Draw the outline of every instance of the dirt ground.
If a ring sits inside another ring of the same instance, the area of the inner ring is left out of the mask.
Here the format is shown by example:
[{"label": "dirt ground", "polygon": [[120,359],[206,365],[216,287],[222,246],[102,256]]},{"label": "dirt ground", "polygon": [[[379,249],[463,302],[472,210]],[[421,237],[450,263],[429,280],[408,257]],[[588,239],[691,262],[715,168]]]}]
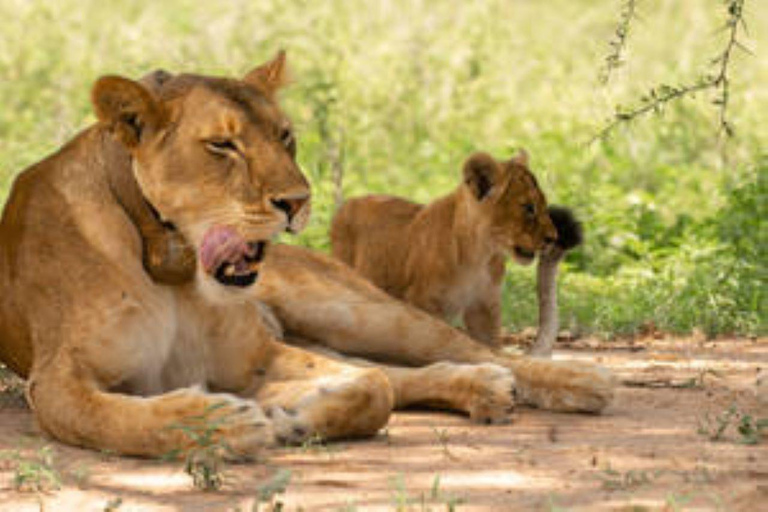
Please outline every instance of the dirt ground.
[{"label": "dirt ground", "polygon": [[[122,458],[109,454],[71,448],[44,438],[35,429],[30,411],[8,390],[0,398],[0,511],[123,511],[380,510],[560,510],[719,510],[768,511],[768,439],[754,432],[758,419],[768,417],[768,339],[727,339],[709,342],[700,338],[667,338],[656,335],[641,340],[600,343],[590,339],[560,344],[556,357],[595,360],[612,368],[620,382],[614,403],[602,416],[554,414],[520,407],[511,426],[478,426],[457,415],[429,412],[396,413],[385,431],[367,441],[323,445],[315,443],[272,451],[266,462],[224,467],[224,487],[212,493],[196,490],[181,463]],[[17,478],[22,480],[24,490],[17,490]],[[285,492],[267,495],[285,486]]]}]

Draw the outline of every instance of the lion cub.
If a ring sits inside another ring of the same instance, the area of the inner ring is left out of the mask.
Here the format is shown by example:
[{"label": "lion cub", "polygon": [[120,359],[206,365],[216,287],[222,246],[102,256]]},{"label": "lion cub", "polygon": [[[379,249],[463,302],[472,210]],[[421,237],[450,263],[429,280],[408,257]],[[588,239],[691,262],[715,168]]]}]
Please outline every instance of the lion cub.
[{"label": "lion cub", "polygon": [[333,220],[330,232],[333,254],[393,296],[404,300],[434,315],[450,320],[460,316],[471,337],[490,345],[497,344],[500,327],[501,291],[506,259],[510,254],[518,263],[529,264],[540,252],[539,275],[540,332],[533,352],[542,355],[549,353],[557,331],[557,310],[555,284],[557,265],[566,251],[581,242],[580,226],[566,209],[548,209],[546,199],[528,165],[528,155],[523,151],[509,161],[500,161],[485,153],[474,153],[463,164],[463,181],[453,192],[424,206],[398,197],[382,195],[371,195],[348,200],[339,210]]}]

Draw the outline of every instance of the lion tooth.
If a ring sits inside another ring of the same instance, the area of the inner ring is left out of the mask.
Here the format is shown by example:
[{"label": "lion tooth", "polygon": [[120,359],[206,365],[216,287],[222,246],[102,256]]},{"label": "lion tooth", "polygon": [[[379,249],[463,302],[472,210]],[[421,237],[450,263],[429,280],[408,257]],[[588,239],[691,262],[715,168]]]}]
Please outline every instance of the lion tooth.
[{"label": "lion tooth", "polygon": [[225,266],[224,270],[224,274],[227,276],[234,276],[235,274],[235,266],[230,263]]}]

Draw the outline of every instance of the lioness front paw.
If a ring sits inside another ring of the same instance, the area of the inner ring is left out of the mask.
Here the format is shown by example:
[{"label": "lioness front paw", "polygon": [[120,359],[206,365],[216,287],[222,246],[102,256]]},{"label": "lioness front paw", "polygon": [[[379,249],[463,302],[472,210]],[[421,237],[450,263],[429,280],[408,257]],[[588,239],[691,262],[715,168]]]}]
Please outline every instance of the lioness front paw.
[{"label": "lioness front paw", "polygon": [[599,413],[612,402],[614,391],[614,379],[608,369],[591,363],[575,361],[549,361],[533,358],[526,358],[515,363],[514,371],[517,381],[517,397],[521,402],[544,409],[562,412],[584,412]]},{"label": "lioness front paw", "polygon": [[514,394],[515,380],[513,374],[506,368],[493,364],[481,364],[472,367],[472,394],[468,408],[468,413],[473,421],[485,424],[505,424],[511,422],[511,416],[514,409]]},{"label": "lioness front paw", "polygon": [[279,406],[273,406],[267,409],[267,415],[271,419],[277,442],[286,445],[298,445],[310,438],[314,433],[307,423],[302,420],[296,412]]},{"label": "lioness front paw", "polygon": [[225,448],[222,452],[223,457],[230,461],[245,461],[252,460],[260,456],[264,449],[276,444],[275,434],[272,423],[264,414],[261,408],[255,401],[241,399],[226,395],[216,395],[212,404],[205,416],[211,416],[205,420],[212,424],[221,422],[216,429],[219,438]]}]

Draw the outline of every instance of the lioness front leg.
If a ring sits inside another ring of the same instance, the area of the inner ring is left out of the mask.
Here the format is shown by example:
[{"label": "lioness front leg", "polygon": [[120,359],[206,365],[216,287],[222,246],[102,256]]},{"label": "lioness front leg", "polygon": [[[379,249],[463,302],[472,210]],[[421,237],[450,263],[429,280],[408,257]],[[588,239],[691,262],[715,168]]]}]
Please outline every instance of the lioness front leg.
[{"label": "lioness front leg", "polygon": [[[487,424],[499,424],[509,422],[514,408],[514,377],[509,369],[495,364],[462,364],[447,362],[441,362],[421,367],[406,367],[383,364],[364,359],[346,356],[324,347],[310,346],[311,350],[338,361],[365,368],[378,368],[387,376],[393,392],[395,409],[401,409],[413,406],[424,406],[465,413],[475,422]],[[304,345],[306,340],[293,340]]]},{"label": "lioness front leg", "polygon": [[324,439],[363,437],[373,435],[388,422],[394,403],[393,392],[386,376],[378,369],[357,367],[298,348],[275,342],[270,358],[264,371],[263,382],[258,386],[255,397],[272,419],[278,441],[289,443],[298,443],[312,436],[318,436]]},{"label": "lioness front leg", "polygon": [[110,392],[102,388],[91,372],[65,355],[61,355],[42,368],[31,373],[28,385],[28,398],[38,423],[43,430],[60,441],[84,447],[137,456],[158,457],[177,451],[184,451],[192,445],[192,439],[182,431],[190,417],[207,417],[212,422],[220,422],[215,435],[230,448],[224,455],[233,459],[247,459],[256,456],[266,447],[274,444],[274,435],[271,422],[254,401],[243,400],[227,394],[210,394],[197,387],[181,389],[152,397],[142,397]]},{"label": "lioness front leg", "polygon": [[396,410],[415,405],[423,405],[466,413],[475,422],[489,424],[501,424],[509,422],[515,405],[514,398],[515,380],[510,370],[492,363],[478,364],[460,364],[448,362],[441,362],[418,368],[384,366],[380,367],[390,380],[394,391]]},{"label": "lioness front leg", "polygon": [[599,412],[609,404],[613,395],[613,385],[608,371],[595,365],[580,363],[533,361],[509,357],[473,340],[460,331],[422,311],[390,297],[354,273],[349,267],[326,256],[296,246],[276,246],[268,255],[262,280],[256,292],[259,298],[272,307],[288,332],[300,338],[311,340],[348,355],[362,356],[384,362],[420,366],[443,361],[462,363],[494,363],[512,369],[517,387],[526,390],[526,403],[551,410]]}]

